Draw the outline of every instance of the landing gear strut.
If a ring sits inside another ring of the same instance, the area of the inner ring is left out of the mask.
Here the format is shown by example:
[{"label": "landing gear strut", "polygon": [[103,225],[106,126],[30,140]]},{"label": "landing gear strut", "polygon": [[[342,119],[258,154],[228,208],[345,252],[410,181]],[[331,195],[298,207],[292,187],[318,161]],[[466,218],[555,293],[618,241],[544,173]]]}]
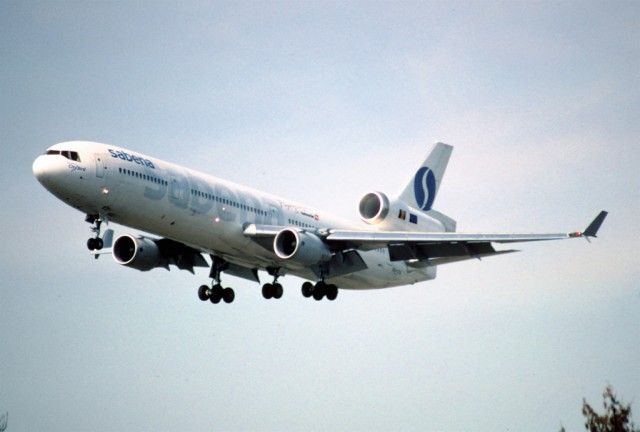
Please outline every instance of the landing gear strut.
[{"label": "landing gear strut", "polygon": [[206,285],[200,286],[198,290],[198,296],[200,300],[205,301],[209,300],[211,303],[218,304],[222,300],[226,303],[232,303],[235,298],[235,291],[231,288],[223,288],[221,284],[221,274],[229,265],[222,259],[216,256],[212,256],[213,261],[210,273],[210,277],[213,279],[211,289]]},{"label": "landing gear strut", "polygon": [[273,283],[267,283],[263,285],[262,290],[262,294],[265,299],[269,299],[273,298],[276,299],[280,299],[283,295],[283,289],[282,285],[277,282],[279,276],[279,268],[274,268],[270,269],[267,269],[269,274],[274,277]]},{"label": "landing gear strut", "polygon": [[99,215],[86,215],[85,221],[93,224],[91,231],[96,235],[87,240],[87,246],[89,250],[101,250],[104,245],[102,238],[100,238],[100,233],[102,221]]}]

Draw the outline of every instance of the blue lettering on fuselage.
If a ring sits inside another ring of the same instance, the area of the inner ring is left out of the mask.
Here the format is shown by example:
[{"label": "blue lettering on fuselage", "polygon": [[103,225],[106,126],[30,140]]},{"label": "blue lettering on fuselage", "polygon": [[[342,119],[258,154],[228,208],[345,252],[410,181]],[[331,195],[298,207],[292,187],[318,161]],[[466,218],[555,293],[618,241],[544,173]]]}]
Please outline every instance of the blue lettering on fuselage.
[{"label": "blue lettering on fuselage", "polygon": [[169,202],[175,206],[184,209],[188,208],[190,199],[189,192],[189,181],[187,177],[181,173],[170,171],[169,174]]},{"label": "blue lettering on fuselage", "polygon": [[147,159],[124,152],[119,150],[117,151],[112,149],[108,149],[108,152],[111,154],[112,158],[117,158],[153,169],[155,169],[153,162]]},{"label": "blue lettering on fuselage", "polygon": [[193,175],[186,171],[182,172],[169,169],[159,169],[163,172],[162,177],[169,181],[146,183],[143,194],[145,198],[155,201],[166,199],[175,207],[182,209],[188,209],[195,214],[207,214],[213,209],[219,219],[225,222],[235,222],[268,223],[274,225],[280,225],[285,222],[277,202],[265,197],[258,197],[247,191],[235,191],[221,183],[210,184],[205,180]]},{"label": "blue lettering on fuselage", "polygon": [[75,164],[68,164],[68,168],[69,168],[71,172],[82,171],[82,172],[86,172],[86,168]]}]

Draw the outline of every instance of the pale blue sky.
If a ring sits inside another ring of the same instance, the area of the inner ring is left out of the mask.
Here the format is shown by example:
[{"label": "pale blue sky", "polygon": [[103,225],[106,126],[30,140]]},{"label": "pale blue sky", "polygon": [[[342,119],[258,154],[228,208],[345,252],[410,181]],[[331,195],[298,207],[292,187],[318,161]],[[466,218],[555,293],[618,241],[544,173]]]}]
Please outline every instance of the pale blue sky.
[{"label": "pale blue sky", "polygon": [[[623,2],[429,2],[155,2],[7,1],[0,1],[0,142],[1,146],[0,351],[0,414],[9,411],[9,430],[291,430],[418,430],[531,431],[584,430],[580,410],[583,396],[598,406],[603,388],[610,383],[624,400],[633,401],[637,424],[640,420],[640,161],[640,2]],[[127,147],[356,219],[358,197],[374,189],[392,194],[402,188],[432,143],[439,140],[456,146],[435,207],[458,220],[459,230],[510,231],[566,231],[582,229],[602,208],[611,212],[597,240],[521,245],[523,253],[442,267],[435,281],[402,288],[366,292],[342,291],[337,302],[312,302],[301,297],[298,278],[284,277],[285,297],[278,302],[262,300],[258,285],[227,276],[223,281],[237,290],[233,305],[202,304],[195,293],[209,274],[159,270],[143,273],[117,266],[108,256],[95,261],[84,248],[90,230],[82,215],[49,195],[30,173],[32,160],[55,142],[86,139]]]}]

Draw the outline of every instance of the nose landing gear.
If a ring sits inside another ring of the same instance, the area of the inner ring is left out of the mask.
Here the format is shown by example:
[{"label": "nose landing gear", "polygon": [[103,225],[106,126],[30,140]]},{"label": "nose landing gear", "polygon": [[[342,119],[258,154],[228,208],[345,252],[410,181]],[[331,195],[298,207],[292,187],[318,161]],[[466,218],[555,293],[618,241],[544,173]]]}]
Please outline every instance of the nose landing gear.
[{"label": "nose landing gear", "polygon": [[104,246],[104,242],[100,237],[100,233],[102,221],[99,215],[86,215],[85,221],[93,224],[91,230],[95,235],[95,236],[87,240],[87,246],[89,250],[101,250]]},{"label": "nose landing gear", "polygon": [[[112,246],[113,236],[113,230],[107,229],[101,237],[101,228],[102,222],[108,223],[107,216],[102,214],[90,215],[88,214],[84,220],[92,224],[91,230],[95,235],[87,240],[87,248],[91,251],[100,251],[104,248],[109,248]],[[96,260],[99,256],[99,252],[96,252],[95,256]]]}]

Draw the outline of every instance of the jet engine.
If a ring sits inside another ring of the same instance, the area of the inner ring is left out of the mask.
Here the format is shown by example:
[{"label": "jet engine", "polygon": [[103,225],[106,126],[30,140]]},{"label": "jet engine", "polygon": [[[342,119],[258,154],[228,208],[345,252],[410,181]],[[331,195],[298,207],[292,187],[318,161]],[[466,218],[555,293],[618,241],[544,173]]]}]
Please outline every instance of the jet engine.
[{"label": "jet engine", "polygon": [[136,237],[129,235],[122,235],[116,239],[113,245],[112,252],[113,258],[118,264],[133,268],[142,271],[147,271],[159,267],[168,268],[168,259],[162,255],[155,241],[142,237]]},{"label": "jet engine", "polygon": [[[423,231],[428,232],[455,231],[455,221],[431,209],[428,213],[414,209],[402,201],[397,199],[391,199],[381,192],[370,192],[363,196],[359,203],[359,214],[362,220],[370,225],[375,225],[376,229],[402,231]],[[445,228],[444,220],[449,221],[453,224],[451,229]]]},{"label": "jet engine", "polygon": [[384,221],[388,216],[391,206],[390,200],[384,193],[378,192],[370,192],[361,198],[359,205],[359,214],[363,221],[372,225],[376,225]]},{"label": "jet engine", "polygon": [[279,232],[274,239],[273,249],[276,255],[283,260],[290,260],[297,263],[305,265],[311,265],[327,261],[331,259],[331,252],[325,243],[319,237],[314,234],[287,228]]}]

